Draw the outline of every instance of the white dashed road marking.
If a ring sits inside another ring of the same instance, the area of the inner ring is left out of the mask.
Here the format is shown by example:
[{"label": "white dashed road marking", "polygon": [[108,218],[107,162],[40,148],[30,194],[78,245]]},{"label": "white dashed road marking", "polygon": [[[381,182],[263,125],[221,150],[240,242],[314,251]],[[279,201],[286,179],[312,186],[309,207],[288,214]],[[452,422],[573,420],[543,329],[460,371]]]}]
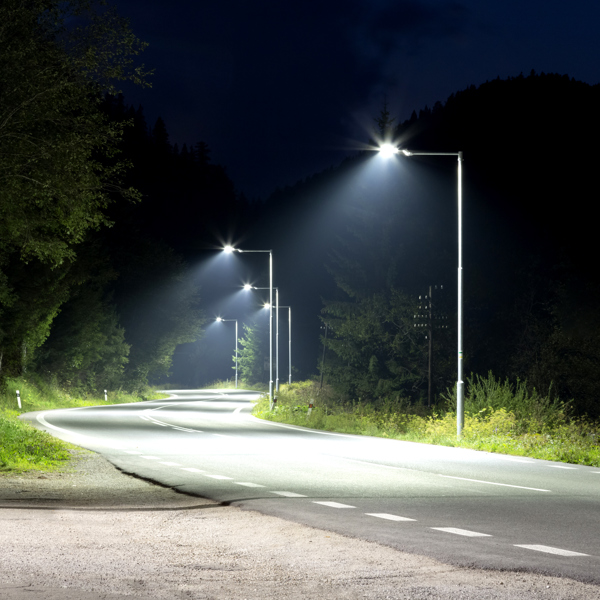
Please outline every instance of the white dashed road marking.
[{"label": "white dashed road marking", "polygon": [[179,463],[166,461],[161,461],[160,465],[161,464],[168,466],[181,466]]},{"label": "white dashed road marking", "polygon": [[395,521],[417,521],[414,519],[390,514],[382,513],[364,513],[368,516],[369,516]]},{"label": "white dashed road marking", "polygon": [[233,478],[221,475],[204,474],[204,476],[215,479],[220,480],[229,480],[233,479]]},{"label": "white dashed road marking", "polygon": [[536,551],[553,554],[570,557],[575,556],[590,556],[587,554],[585,554],[562,549],[547,546],[543,545],[514,545],[517,547]]},{"label": "white dashed road marking", "polygon": [[308,496],[292,492],[284,491],[272,491],[271,493],[286,497],[295,498],[303,497],[304,498]]},{"label": "white dashed road marking", "polygon": [[357,508],[354,506],[348,505],[340,503],[328,501],[313,501],[314,503],[334,508]]},{"label": "white dashed road marking", "polygon": [[473,479],[446,475],[440,474],[441,477],[454,479],[484,484],[490,485],[494,485],[513,488],[523,489],[535,491],[546,492],[551,492],[551,490],[528,487],[509,484],[499,483]]},{"label": "white dashed road marking", "polygon": [[197,473],[202,473],[205,472],[196,468],[182,468],[182,470]]},{"label": "white dashed road marking", "polygon": [[434,527],[430,529],[432,529],[445,532],[463,536],[472,537],[492,537],[491,535],[462,529],[449,527],[443,528],[438,527]]},{"label": "white dashed road marking", "polygon": [[157,460],[161,457],[145,455],[140,455],[140,458],[142,458],[150,460]]},{"label": "white dashed road marking", "polygon": [[566,469],[575,470],[578,468],[576,467],[567,466],[557,465],[547,465],[548,467],[553,468]]}]

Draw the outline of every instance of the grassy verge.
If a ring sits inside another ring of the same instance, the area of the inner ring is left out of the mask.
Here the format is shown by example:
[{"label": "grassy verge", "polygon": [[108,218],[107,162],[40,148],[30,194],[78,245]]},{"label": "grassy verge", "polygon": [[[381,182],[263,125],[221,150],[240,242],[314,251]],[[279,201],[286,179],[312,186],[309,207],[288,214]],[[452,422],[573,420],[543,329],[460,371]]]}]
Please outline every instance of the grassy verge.
[{"label": "grassy verge", "polygon": [[[0,472],[19,472],[35,470],[46,471],[55,470],[64,466],[70,456],[69,449],[74,447],[18,419],[19,415],[25,412],[106,404],[103,394],[97,397],[92,396],[75,395],[56,386],[34,378],[22,377],[15,379],[8,379],[0,395]],[[155,395],[149,389],[147,393],[136,395],[128,394],[122,391],[109,391],[108,404],[118,404],[142,401],[165,396]],[[16,389],[20,392],[21,408],[18,407]]]},{"label": "grassy verge", "polygon": [[[492,452],[600,467],[600,424],[583,419],[569,417],[569,406],[547,396],[527,392],[523,382],[513,386],[506,382],[497,382],[491,374],[486,378],[471,378],[467,387],[464,428],[460,439],[456,434],[456,413],[452,410],[432,412],[421,406],[412,406],[401,399],[387,402],[376,408],[370,405],[350,404],[329,388],[320,389],[317,383],[311,381],[281,386],[276,408],[270,412],[268,397],[264,397],[256,404],[253,415],[264,419],[329,431],[366,435],[431,444],[462,447]],[[453,398],[449,397],[446,404],[452,407]],[[309,415],[309,402],[314,405]]]}]

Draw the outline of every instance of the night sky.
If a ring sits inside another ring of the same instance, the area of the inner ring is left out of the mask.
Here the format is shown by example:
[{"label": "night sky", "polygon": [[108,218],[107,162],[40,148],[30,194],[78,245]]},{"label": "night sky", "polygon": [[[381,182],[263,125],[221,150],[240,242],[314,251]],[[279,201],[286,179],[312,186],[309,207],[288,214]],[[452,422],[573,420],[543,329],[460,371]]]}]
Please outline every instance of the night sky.
[{"label": "night sky", "polygon": [[[148,125],[163,117],[173,143],[190,145],[203,140],[211,150],[211,162],[224,166],[236,189],[251,199],[266,199],[279,187],[289,186],[340,162],[366,145],[385,100],[397,123],[472,85],[534,72],[565,74],[592,85],[600,82],[600,38],[596,29],[600,19],[600,3],[595,0],[539,0],[494,2],[478,0],[355,0],[300,3],[277,0],[245,1],[165,0],[116,0],[116,6],[140,39],[150,44],[141,58],[147,67],[155,69],[151,89],[124,88],[126,103],[143,107]],[[306,215],[307,224],[293,223],[288,241],[275,247],[275,285],[283,286],[281,303],[294,305],[296,362],[303,376],[315,371],[315,359],[319,354],[319,313],[325,291],[316,284],[319,277],[332,283],[322,267],[326,257],[322,248],[309,254],[316,238],[330,235],[322,206],[319,215]],[[244,281],[266,286],[266,260],[257,254],[225,263],[210,251],[192,259],[196,262],[209,322],[216,316],[246,320],[265,294],[254,297],[238,293]],[[205,382],[230,375],[233,323],[215,325],[206,328],[202,362]],[[215,248],[222,242],[249,244],[245,248],[261,248],[261,235],[237,231],[235,240],[225,232],[213,241]],[[347,199],[341,190],[336,201],[341,207]]]},{"label": "night sky", "polygon": [[597,28],[600,18],[600,3],[595,0],[506,0],[502,2],[481,0],[361,0],[306,2],[223,0],[208,2],[204,0],[115,0],[120,13],[129,18],[136,36],[150,44],[142,57],[147,66],[155,69],[152,90],[125,89],[127,102],[143,106],[150,125],[159,115],[165,120],[173,143],[205,141],[211,149],[213,162],[225,166],[237,189],[250,197],[266,197],[278,186],[290,185],[341,160],[364,142],[386,97],[392,114],[401,120],[468,86],[532,71],[565,74],[590,84],[600,83],[600,39]]}]

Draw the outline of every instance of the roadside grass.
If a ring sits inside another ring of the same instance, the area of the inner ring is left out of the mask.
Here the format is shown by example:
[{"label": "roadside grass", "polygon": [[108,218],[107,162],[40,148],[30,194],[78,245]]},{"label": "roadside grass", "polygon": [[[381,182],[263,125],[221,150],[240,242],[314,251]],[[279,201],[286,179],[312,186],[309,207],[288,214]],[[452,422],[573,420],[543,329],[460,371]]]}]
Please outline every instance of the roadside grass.
[{"label": "roadside grass", "polygon": [[[68,450],[76,447],[46,433],[19,419],[19,415],[26,412],[109,404],[121,404],[161,398],[164,394],[156,394],[149,389],[141,394],[130,394],[123,391],[108,391],[108,402],[104,402],[104,394],[97,396],[73,393],[34,376],[5,380],[3,389],[0,393],[0,472],[51,471],[64,467],[71,456]],[[20,391],[21,409],[18,408],[16,390]]]},{"label": "roadside grass", "polygon": [[[464,426],[461,437],[457,438],[456,423],[455,398],[451,395],[445,398],[445,406],[430,410],[421,405],[412,405],[403,398],[388,399],[378,406],[348,401],[326,385],[321,390],[318,383],[311,381],[280,385],[276,407],[270,412],[268,396],[262,396],[253,411],[254,416],[274,421],[328,431],[364,435],[446,446],[461,447],[491,452],[600,467],[600,424],[581,418],[570,417],[568,403],[563,403],[551,396],[527,391],[524,381],[514,385],[496,380],[491,373],[485,378],[476,376],[469,378],[466,386]],[[314,408],[309,412],[309,405],[312,401]]]}]

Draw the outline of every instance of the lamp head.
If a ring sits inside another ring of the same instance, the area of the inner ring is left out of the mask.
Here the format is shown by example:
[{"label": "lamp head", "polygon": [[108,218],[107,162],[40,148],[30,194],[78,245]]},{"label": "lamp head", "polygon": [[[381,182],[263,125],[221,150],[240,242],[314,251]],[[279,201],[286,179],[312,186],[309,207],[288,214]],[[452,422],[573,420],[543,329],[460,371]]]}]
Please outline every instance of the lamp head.
[{"label": "lamp head", "polygon": [[230,245],[226,245],[223,249],[224,252],[228,254],[230,254],[237,250],[232,246]]},{"label": "lamp head", "polygon": [[217,317],[216,320],[217,322],[221,322],[223,319],[221,317]]},{"label": "lamp head", "polygon": [[247,291],[254,289],[254,288],[255,287],[250,284],[244,284],[243,289]]},{"label": "lamp head", "polygon": [[379,154],[384,158],[390,158],[394,155],[398,153],[398,148],[394,145],[390,143],[383,143],[379,148]]}]

